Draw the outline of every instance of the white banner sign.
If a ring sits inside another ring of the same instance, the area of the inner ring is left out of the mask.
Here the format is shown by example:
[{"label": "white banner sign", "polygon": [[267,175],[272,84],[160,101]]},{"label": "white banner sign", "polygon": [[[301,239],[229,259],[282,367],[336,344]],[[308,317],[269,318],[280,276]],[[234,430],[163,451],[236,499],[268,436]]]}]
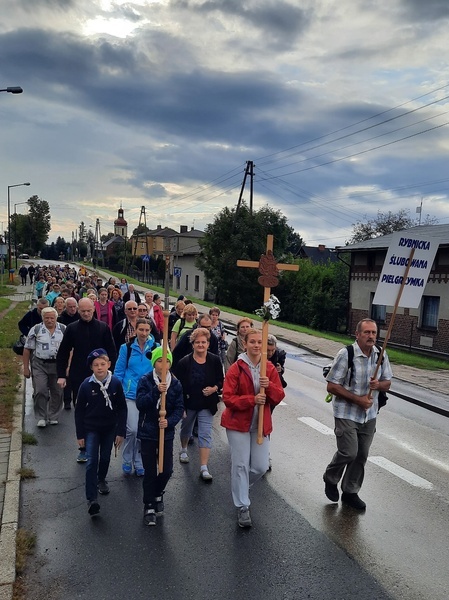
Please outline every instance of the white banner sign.
[{"label": "white banner sign", "polygon": [[417,233],[397,232],[393,237],[384,264],[375,295],[372,304],[394,306],[396,302],[412,249],[415,249],[411,264],[398,306],[406,308],[417,308],[421,300],[439,244],[439,239],[430,236],[426,238],[421,236]]}]

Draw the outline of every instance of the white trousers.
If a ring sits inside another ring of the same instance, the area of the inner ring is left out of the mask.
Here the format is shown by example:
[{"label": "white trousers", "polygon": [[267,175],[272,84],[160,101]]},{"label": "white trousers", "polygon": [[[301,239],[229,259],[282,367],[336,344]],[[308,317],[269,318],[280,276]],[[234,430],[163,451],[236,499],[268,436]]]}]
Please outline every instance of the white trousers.
[{"label": "white trousers", "polygon": [[250,506],[249,491],[250,487],[264,475],[268,469],[269,461],[269,436],[263,437],[263,443],[259,445],[257,442],[257,430],[246,432],[241,432],[227,429],[226,431],[231,450],[231,486],[232,496],[234,504],[237,508]]}]

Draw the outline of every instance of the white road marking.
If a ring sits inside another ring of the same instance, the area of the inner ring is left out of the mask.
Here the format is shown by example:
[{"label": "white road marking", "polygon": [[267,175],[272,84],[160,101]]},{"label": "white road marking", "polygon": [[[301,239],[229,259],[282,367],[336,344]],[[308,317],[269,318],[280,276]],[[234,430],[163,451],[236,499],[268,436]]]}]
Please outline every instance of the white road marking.
[{"label": "white road marking", "polygon": [[433,489],[433,484],[417,475],[398,465],[381,456],[374,456],[368,458],[369,461],[383,468],[398,477],[402,479],[413,486],[429,490]]},{"label": "white road marking", "polygon": [[334,435],[334,430],[324,425],[318,421],[311,417],[299,417],[298,420],[311,427],[316,430],[325,435]]},{"label": "white road marking", "polygon": [[[381,456],[375,456],[367,458],[369,461],[384,469],[415,487],[430,490],[434,488],[432,483]],[[334,435],[334,431],[320,422],[311,417],[299,417],[298,420],[319,432],[325,435]]]}]

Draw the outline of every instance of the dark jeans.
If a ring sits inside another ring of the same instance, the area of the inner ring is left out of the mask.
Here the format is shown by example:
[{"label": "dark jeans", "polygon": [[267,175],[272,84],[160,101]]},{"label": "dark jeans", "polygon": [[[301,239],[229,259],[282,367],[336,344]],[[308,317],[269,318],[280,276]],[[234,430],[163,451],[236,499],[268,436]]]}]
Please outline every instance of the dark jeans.
[{"label": "dark jeans", "polygon": [[159,441],[147,440],[141,440],[141,453],[143,465],[145,472],[143,483],[143,500],[144,504],[151,504],[155,498],[159,496],[163,493],[168,482],[173,472],[173,439],[164,439],[164,446],[163,469],[163,473],[158,473],[158,467]]},{"label": "dark jeans", "polygon": [[104,432],[94,431],[86,431],[85,439],[87,460],[86,469],[86,497],[89,502],[97,499],[97,485],[98,481],[102,481],[106,478],[110,462],[111,452],[115,438],[115,429]]}]

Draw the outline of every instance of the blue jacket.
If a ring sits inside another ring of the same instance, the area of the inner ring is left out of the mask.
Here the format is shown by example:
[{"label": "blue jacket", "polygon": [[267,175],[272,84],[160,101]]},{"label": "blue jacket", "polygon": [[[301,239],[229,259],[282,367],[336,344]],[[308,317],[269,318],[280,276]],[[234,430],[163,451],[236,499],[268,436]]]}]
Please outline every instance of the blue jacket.
[{"label": "blue jacket", "polygon": [[[136,405],[139,411],[139,420],[137,438],[143,440],[159,440],[159,408],[157,404],[161,394],[158,389],[152,373],[150,373],[141,378],[137,388]],[[183,391],[180,382],[172,375],[171,383],[166,394],[166,417],[168,425],[164,432],[164,439],[174,439],[175,428],[181,419],[184,411],[183,396]]]},{"label": "blue jacket", "polygon": [[141,377],[146,374],[151,372],[153,368],[151,361],[146,356],[145,354],[160,344],[155,343],[154,337],[150,334],[142,352],[138,343],[137,338],[131,343],[131,352],[127,365],[128,349],[127,344],[120,345],[119,355],[114,370],[114,374],[122,383],[126,399],[136,400],[136,395],[137,385]]}]

